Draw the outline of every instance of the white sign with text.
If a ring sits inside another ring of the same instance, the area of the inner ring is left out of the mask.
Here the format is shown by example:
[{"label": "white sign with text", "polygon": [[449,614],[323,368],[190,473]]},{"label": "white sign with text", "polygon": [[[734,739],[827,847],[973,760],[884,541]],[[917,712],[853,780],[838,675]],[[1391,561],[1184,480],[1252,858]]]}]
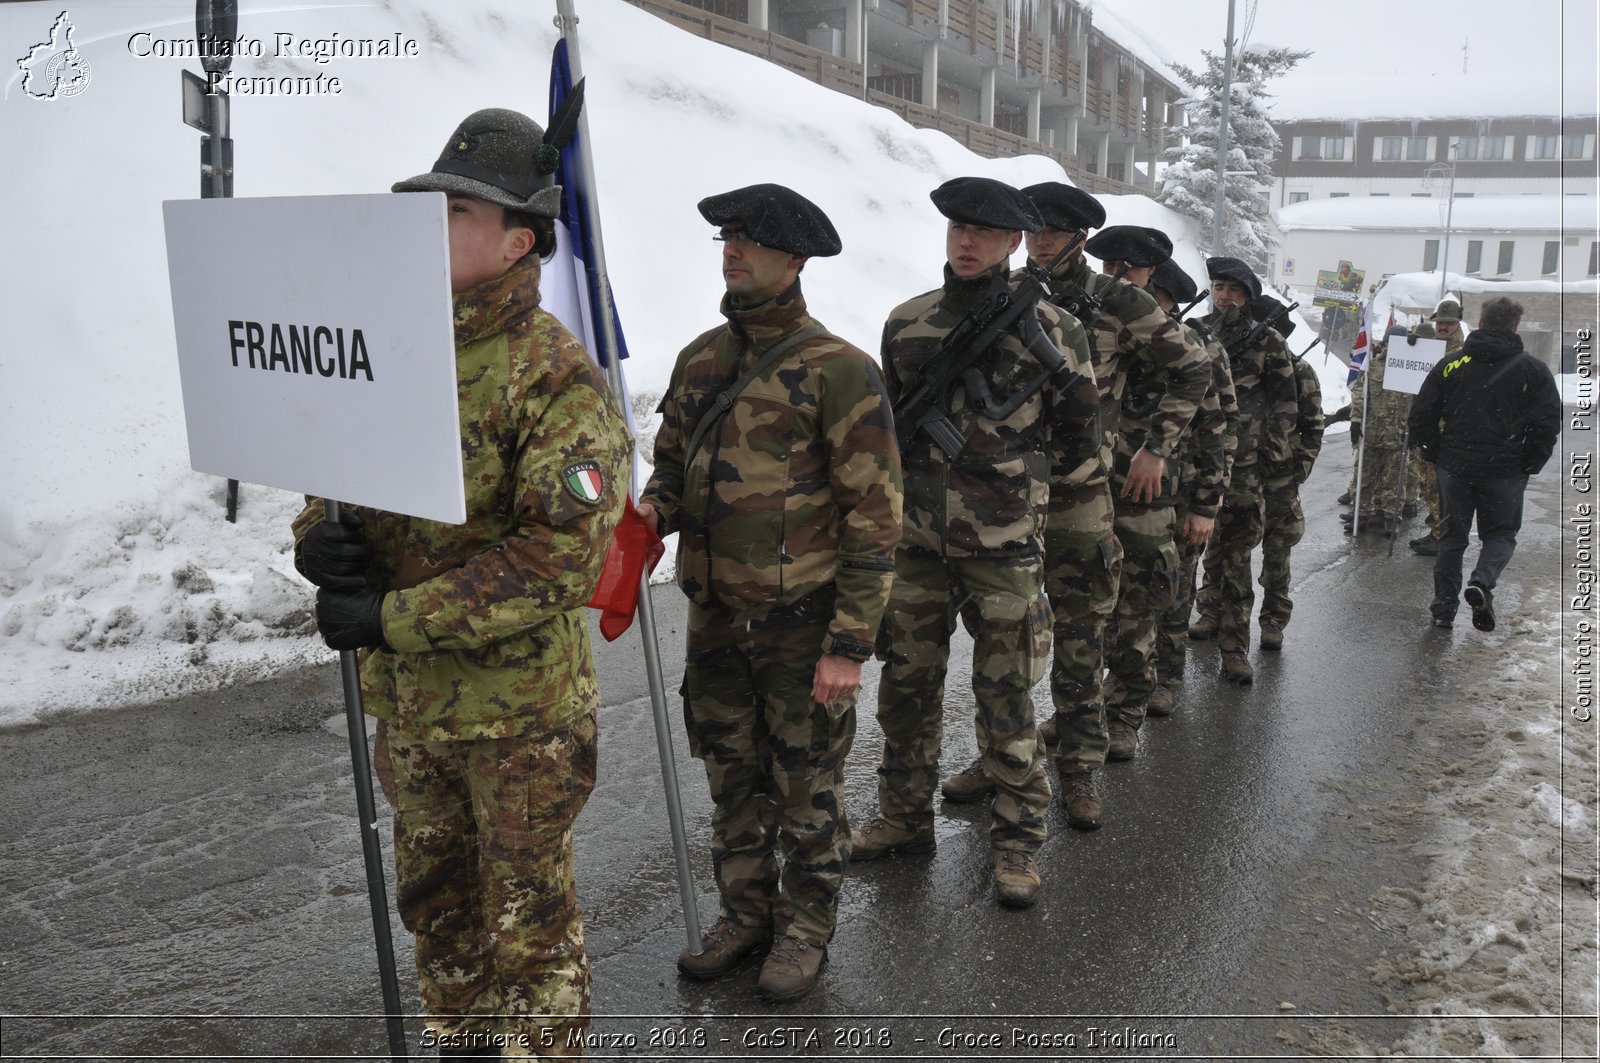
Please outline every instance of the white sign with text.
[{"label": "white sign with text", "polygon": [[1418,338],[1413,345],[1405,336],[1394,336],[1388,342],[1387,364],[1384,373],[1383,386],[1385,390],[1401,392],[1416,396],[1429,372],[1444,355],[1447,342],[1434,338]]},{"label": "white sign with text", "polygon": [[439,193],[165,201],[163,205],[174,320],[191,464],[195,471],[450,523],[466,520],[444,194]]}]

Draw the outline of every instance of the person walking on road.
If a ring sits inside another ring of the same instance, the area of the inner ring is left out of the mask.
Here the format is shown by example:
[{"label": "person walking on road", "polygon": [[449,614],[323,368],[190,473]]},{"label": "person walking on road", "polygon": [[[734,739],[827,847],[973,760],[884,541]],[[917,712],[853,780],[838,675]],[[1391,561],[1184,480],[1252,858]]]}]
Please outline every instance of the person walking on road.
[{"label": "person walking on road", "polygon": [[351,506],[330,526],[318,499],[294,519],[295,567],[317,587],[316,624],[330,647],[359,651],[364,709],[377,718],[376,771],[394,814],[396,901],[403,923],[414,935],[416,967],[428,1032],[443,1056],[513,1058],[580,1055],[588,1021],[590,976],[573,876],[572,828],[595,783],[598,692],[585,612],[627,497],[633,439],[598,367],[572,335],[540,305],[540,258],[553,252],[561,191],[539,125],[520,113],[492,108],[469,115],[452,134],[432,171],[394,185],[395,192],[445,191],[467,518],[460,526]]},{"label": "person walking on road", "polygon": [[759,184],[708,197],[697,206],[720,240],[726,323],[697,337],[679,354],[661,410],[652,475],[637,510],[664,534],[678,532],[677,581],[690,600],[683,706],[691,753],[703,762],[714,805],[711,855],[722,908],[699,953],[682,952],[676,965],[688,978],[713,979],[731,972],[746,956],[767,952],[758,986],[770,999],[800,998],[816,983],[831,937],[849,848],[843,801],[844,765],[855,735],[855,705],[863,664],[871,655],[892,579],[903,508],[900,464],[883,377],[873,360],[811,318],[798,278],[810,258],[837,255],[843,245],[822,209],[787,186]]},{"label": "person walking on road", "polygon": [[[1473,626],[1482,632],[1495,630],[1494,589],[1515,548],[1528,478],[1548,463],[1561,429],[1561,398],[1549,368],[1524,349],[1518,330],[1524,307],[1504,296],[1484,303],[1477,328],[1454,357],[1443,358],[1427,375],[1410,413],[1410,434],[1426,460],[1436,465],[1443,511],[1439,547],[1434,568],[1434,595],[1430,610],[1434,627],[1451,627],[1461,597],[1471,607]],[[1463,558],[1475,516],[1482,547],[1464,592],[1461,585]]]}]

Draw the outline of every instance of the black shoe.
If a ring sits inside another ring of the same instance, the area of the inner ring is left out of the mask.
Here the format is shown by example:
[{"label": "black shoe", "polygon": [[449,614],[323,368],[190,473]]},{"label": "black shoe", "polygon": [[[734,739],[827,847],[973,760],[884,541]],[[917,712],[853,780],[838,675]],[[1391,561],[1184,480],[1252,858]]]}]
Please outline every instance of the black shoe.
[{"label": "black shoe", "polygon": [[1477,582],[1472,582],[1467,585],[1463,597],[1472,610],[1473,626],[1478,630],[1487,632],[1495,630],[1496,620],[1492,605],[1492,592]]},{"label": "black shoe", "polygon": [[1353,491],[1347,490],[1335,500],[1337,505],[1344,506],[1349,506],[1353,504],[1354,500],[1354,496]]},{"label": "black shoe", "polygon": [[1430,534],[1414,539],[1409,542],[1410,549],[1421,555],[1434,556],[1438,555],[1438,539]]},{"label": "black shoe", "polygon": [[1401,514],[1403,518],[1407,519],[1414,518],[1417,514],[1418,508],[1415,502],[1408,502],[1402,508]]},{"label": "black shoe", "polygon": [[1437,615],[1433,615],[1431,619],[1431,625],[1436,628],[1448,629],[1453,627],[1453,617]]}]

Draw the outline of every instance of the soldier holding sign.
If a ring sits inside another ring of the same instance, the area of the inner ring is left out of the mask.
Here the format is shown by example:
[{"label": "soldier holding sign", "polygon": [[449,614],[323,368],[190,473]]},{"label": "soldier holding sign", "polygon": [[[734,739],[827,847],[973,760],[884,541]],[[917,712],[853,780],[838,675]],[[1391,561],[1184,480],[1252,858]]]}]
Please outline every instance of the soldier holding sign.
[{"label": "soldier holding sign", "polygon": [[445,191],[467,508],[465,524],[449,525],[377,510],[342,507],[343,524],[326,524],[321,501],[309,504],[294,522],[296,568],[317,586],[317,627],[333,649],[362,649],[361,689],[367,711],[378,718],[377,772],[394,813],[397,908],[416,939],[416,964],[430,1040],[444,1055],[579,1055],[588,1012],[589,972],[572,869],[572,825],[594,785],[598,692],[584,614],[625,500],[631,444],[625,421],[596,365],[566,329],[539,306],[540,257],[553,251],[560,193],[541,127],[520,113],[492,108],[468,116],[454,132],[432,171],[394,185],[394,191]]}]

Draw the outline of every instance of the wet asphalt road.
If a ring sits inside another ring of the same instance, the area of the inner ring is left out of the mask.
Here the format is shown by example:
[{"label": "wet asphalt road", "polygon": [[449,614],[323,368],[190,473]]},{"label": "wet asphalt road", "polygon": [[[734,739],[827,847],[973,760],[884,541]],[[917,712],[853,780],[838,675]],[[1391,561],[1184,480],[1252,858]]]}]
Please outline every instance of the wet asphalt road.
[{"label": "wet asphalt road", "polygon": [[[600,782],[577,828],[577,863],[594,971],[595,1034],[634,1042],[594,1049],[590,1058],[1226,1058],[1299,1055],[1327,1038],[1385,1048],[1414,1021],[1378,997],[1366,968],[1397,941],[1365,913],[1376,889],[1424,880],[1429,870],[1409,844],[1428,834],[1427,822],[1374,826],[1373,809],[1419,800],[1461,739],[1450,723],[1473,677],[1504,662],[1481,652],[1465,613],[1452,633],[1426,627],[1431,562],[1368,535],[1352,550],[1333,505],[1351,466],[1346,436],[1334,436],[1303,495],[1310,532],[1294,554],[1296,613],[1282,654],[1254,653],[1256,685],[1240,689],[1217,680],[1215,643],[1193,644],[1180,712],[1145,725],[1137,759],[1105,770],[1106,828],[1082,834],[1054,809],[1038,904],[1025,912],[997,907],[988,870],[986,805],[941,807],[936,854],[866,864],[849,875],[829,968],[810,997],[776,1006],[756,995],[754,966],[710,985],[679,980],[672,962],[685,941],[638,635],[597,646],[604,696]],[[0,823],[0,1058],[384,1058],[378,984],[335,666],[179,702],[62,719],[47,726],[0,732],[5,816]],[[1559,609],[1559,459],[1531,488],[1520,545],[1496,600],[1503,618]],[[674,734],[703,924],[713,919],[704,775]],[[974,752],[966,640],[958,633],[946,709],[946,768],[962,767]],[[849,813],[860,820],[873,812],[878,739],[870,675],[849,781]],[[675,587],[654,594],[669,692],[677,690],[685,608]],[[406,933],[395,924],[403,995],[416,1008]]]}]

